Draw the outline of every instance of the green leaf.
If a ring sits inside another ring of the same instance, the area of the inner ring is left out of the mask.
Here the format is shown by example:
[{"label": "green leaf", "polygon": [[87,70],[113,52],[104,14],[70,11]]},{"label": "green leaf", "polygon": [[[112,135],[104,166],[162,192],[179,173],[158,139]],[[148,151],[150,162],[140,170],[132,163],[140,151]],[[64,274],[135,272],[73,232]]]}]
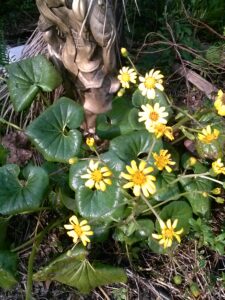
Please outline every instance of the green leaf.
[{"label": "green leaf", "polygon": [[75,192],[76,202],[78,210],[81,216],[85,218],[105,218],[117,214],[124,209],[123,198],[120,187],[118,184],[116,179],[123,168],[124,164],[114,153],[108,152],[101,156],[104,161],[113,173],[112,182],[111,186],[107,185],[106,191],[91,189],[85,186],[86,180],[81,178],[81,175],[86,174],[89,163],[90,161],[80,162],[70,167],[70,173],[69,178],[70,182],[70,186]]},{"label": "green leaf", "polygon": [[[201,177],[199,177],[193,178],[182,178],[180,181],[183,187],[186,192],[190,192],[184,197],[187,198],[191,205],[194,213],[198,215],[200,215],[207,216],[210,211],[210,200],[208,196],[206,196],[206,197],[201,194],[204,192],[210,192],[213,188],[214,184],[210,180],[199,178]],[[196,174],[200,171],[200,172],[204,172],[208,169],[199,163],[193,166],[193,167]]]},{"label": "green leaf", "polygon": [[97,117],[96,126],[96,132],[98,136],[102,139],[111,139],[122,134],[128,133],[128,132],[132,131],[132,129],[128,121],[128,116],[129,112],[132,107],[132,105],[130,99],[122,98],[117,98],[113,101],[112,106],[112,110],[104,114],[102,114]]},{"label": "green leaf", "polygon": [[0,251],[0,287],[4,289],[9,289],[13,287],[17,282],[15,275],[17,272],[17,255],[8,251]]},{"label": "green leaf", "polygon": [[121,227],[116,228],[116,230],[114,234],[114,239],[117,240],[121,242],[125,242],[126,244],[131,245],[137,242],[144,241],[142,240],[147,240],[151,234],[152,234],[154,229],[154,225],[152,221],[148,219],[139,219],[141,220],[136,220],[128,223],[128,224],[120,226]]},{"label": "green leaf", "polygon": [[[146,154],[146,157],[154,139],[154,135],[150,133],[146,130],[139,130],[141,131],[134,132],[121,136],[115,138],[111,141],[109,149],[115,152],[116,155],[122,160],[127,163],[141,155]],[[159,151],[162,147],[162,141],[161,139],[157,139],[154,147],[153,148],[153,152],[159,152]]]},{"label": "green leaf", "polygon": [[91,265],[89,261],[86,259],[87,253],[85,249],[77,247],[63,254],[47,266],[42,269],[35,274],[34,275],[34,280],[38,281],[55,280],[62,283],[76,288],[82,293],[89,293],[93,289],[99,286],[114,283],[122,282],[126,282],[127,279],[125,273],[122,269],[108,265],[94,263]]},{"label": "green leaf", "polygon": [[139,110],[136,108],[134,108],[130,110],[128,117],[129,122],[133,130],[144,130],[145,128],[144,122],[138,122],[138,117],[139,119],[138,114]]},{"label": "green leaf", "polygon": [[204,192],[210,191],[211,189],[210,187],[213,185],[209,184],[208,184],[207,180],[199,179],[194,179],[196,180],[190,179],[184,179],[180,181],[184,188],[184,190],[190,193],[184,197],[187,198],[191,205],[194,213],[198,215],[207,216],[210,211],[210,200],[208,196],[204,197],[202,194],[198,193],[199,191]]},{"label": "green leaf", "polygon": [[82,140],[82,136],[80,132],[76,129],[80,126],[84,119],[84,113],[83,108],[72,100],[67,98],[63,97],[45,111],[34,121],[30,124],[26,130],[26,133],[37,148],[48,161],[68,162],[69,159],[73,157],[78,155],[80,148]]},{"label": "green leaf", "polygon": [[134,106],[139,107],[142,105],[144,105],[148,103],[149,103],[149,99],[145,96],[142,95],[140,90],[139,89],[135,89],[137,90],[133,93],[132,98],[132,102]]},{"label": "green leaf", "polygon": [[[173,221],[176,219],[178,219],[178,223],[176,228],[175,231],[177,231],[182,228],[184,229],[184,233],[187,233],[189,230],[189,221],[192,217],[192,210],[190,206],[187,202],[183,201],[174,201],[168,204],[169,205],[164,206],[160,213],[160,218],[161,216],[162,220],[166,222],[169,218],[170,219]],[[157,226],[159,229],[159,225],[157,221]]]},{"label": "green leaf", "polygon": [[42,55],[35,56],[37,57],[30,58],[8,65],[7,68],[9,75],[8,86],[11,100],[12,100],[14,108],[18,113],[23,110],[29,106],[40,91],[50,92],[60,85],[62,81],[61,77],[52,64]]},{"label": "green leaf", "polygon": [[152,196],[153,199],[157,201],[165,201],[169,199],[174,198],[173,200],[179,199],[181,197],[179,196],[180,192],[179,187],[177,183],[170,185],[169,184],[176,179],[176,176],[172,173],[168,173],[167,171],[163,171],[162,173],[157,176],[156,185],[156,193],[153,195]]},{"label": "green leaf", "polygon": [[0,168],[0,213],[4,215],[8,215],[31,211],[39,207],[43,198],[45,192],[48,185],[48,176],[42,168],[38,167],[30,167],[25,169],[23,173],[25,180],[19,180],[18,176],[20,172],[19,166],[15,165],[6,165]]}]

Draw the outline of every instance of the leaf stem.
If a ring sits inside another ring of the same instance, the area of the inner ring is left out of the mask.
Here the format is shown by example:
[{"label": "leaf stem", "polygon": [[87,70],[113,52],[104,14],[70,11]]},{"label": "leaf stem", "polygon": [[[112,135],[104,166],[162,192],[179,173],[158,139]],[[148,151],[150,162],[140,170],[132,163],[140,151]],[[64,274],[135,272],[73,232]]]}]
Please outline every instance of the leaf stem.
[{"label": "leaf stem", "polygon": [[149,160],[153,150],[156,143],[156,140],[154,136],[154,138],[152,144],[149,150],[147,158],[147,163]]},{"label": "leaf stem", "polygon": [[4,118],[0,117],[0,122],[4,124],[6,124],[20,131],[23,131],[23,129],[18,126],[17,125],[5,120]]}]

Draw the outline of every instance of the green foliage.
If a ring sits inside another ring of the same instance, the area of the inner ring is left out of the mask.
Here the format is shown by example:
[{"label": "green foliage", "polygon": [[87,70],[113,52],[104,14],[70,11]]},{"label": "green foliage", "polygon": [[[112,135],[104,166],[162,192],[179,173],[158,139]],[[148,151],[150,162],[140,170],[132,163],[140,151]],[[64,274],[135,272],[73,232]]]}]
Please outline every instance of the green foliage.
[{"label": "green foliage", "polygon": [[9,289],[13,287],[17,282],[17,280],[15,276],[17,272],[17,255],[8,251],[2,251],[1,249],[0,254],[0,287],[4,289]]},{"label": "green foliage", "polygon": [[84,118],[83,108],[78,104],[71,100],[67,98],[60,98],[56,103],[51,106],[41,115],[33,122],[29,125],[26,131],[27,134],[40,152],[42,153],[46,160],[50,161],[67,162],[70,158],[79,155],[82,138],[81,133],[77,129],[81,124],[83,122]]},{"label": "green foliage", "polygon": [[19,180],[20,170],[17,165],[6,165],[0,168],[0,210],[1,214],[6,215],[11,215],[30,211],[34,210],[39,207],[43,200],[44,194],[48,185],[48,177],[46,173],[42,168],[38,167],[28,167],[23,170],[22,176]]},{"label": "green foliage", "polygon": [[224,255],[225,251],[224,249],[225,245],[225,233],[223,232],[217,235],[214,233],[212,228],[204,219],[198,218],[197,220],[191,219],[190,220],[190,224],[196,238],[199,239],[199,247],[206,246],[207,246],[223,255]]},{"label": "green foliage", "polygon": [[42,91],[47,92],[53,91],[57,87],[61,84],[62,80],[60,75],[49,61],[42,55],[39,55],[31,59],[30,58],[8,65],[7,68],[9,74],[9,78],[8,85],[11,101],[13,102],[14,108],[17,112],[19,112],[30,106],[30,105],[35,98],[38,93]]},{"label": "green foliage", "polygon": [[89,293],[93,289],[98,286],[109,284],[115,282],[126,282],[127,278],[123,270],[122,269],[94,262],[92,264],[86,259],[87,251],[82,248],[77,247],[69,251],[62,255],[47,266],[35,274],[34,275],[34,280],[42,281],[49,280],[55,280],[73,287],[77,288],[80,292],[85,293]]}]

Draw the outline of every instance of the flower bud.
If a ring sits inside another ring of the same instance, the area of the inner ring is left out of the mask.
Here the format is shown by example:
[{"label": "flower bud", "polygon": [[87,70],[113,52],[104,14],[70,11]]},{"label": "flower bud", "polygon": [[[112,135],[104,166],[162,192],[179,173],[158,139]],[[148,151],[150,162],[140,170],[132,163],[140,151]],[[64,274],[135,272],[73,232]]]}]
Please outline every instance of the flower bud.
[{"label": "flower bud", "polygon": [[117,93],[117,96],[120,97],[122,97],[124,95],[125,91],[125,89],[124,88],[120,89]]},{"label": "flower bud", "polygon": [[173,280],[176,285],[180,285],[182,282],[182,277],[179,275],[175,275],[173,278]]},{"label": "flower bud", "polygon": [[212,194],[217,195],[221,194],[221,188],[218,187],[214,189],[211,191]]},{"label": "flower bud", "polygon": [[217,203],[222,204],[223,204],[225,200],[221,197],[216,197],[215,200]]},{"label": "flower bud", "polygon": [[72,165],[77,163],[78,162],[78,158],[76,157],[72,157],[74,158],[70,158],[68,161],[69,164]]},{"label": "flower bud", "polygon": [[190,166],[194,166],[197,162],[197,159],[194,157],[190,157],[188,162]]},{"label": "flower bud", "polygon": [[87,147],[88,145],[91,149],[92,148],[95,146],[95,141],[93,137],[88,137],[86,140]]},{"label": "flower bud", "polygon": [[128,56],[128,52],[126,48],[121,48],[121,53],[123,57],[127,57]]}]

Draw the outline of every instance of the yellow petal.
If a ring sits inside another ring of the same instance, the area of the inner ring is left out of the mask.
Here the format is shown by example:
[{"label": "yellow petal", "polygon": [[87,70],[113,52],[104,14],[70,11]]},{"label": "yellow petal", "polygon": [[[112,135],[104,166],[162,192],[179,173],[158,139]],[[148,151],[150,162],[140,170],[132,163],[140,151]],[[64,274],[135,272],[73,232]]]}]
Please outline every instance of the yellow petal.
[{"label": "yellow petal", "polygon": [[65,229],[69,230],[73,229],[73,225],[67,224],[65,224],[64,227]]},{"label": "yellow petal", "polygon": [[155,235],[153,232],[152,237],[156,239],[161,239],[162,237],[162,235],[156,234]]},{"label": "yellow petal", "polygon": [[133,189],[133,191],[134,195],[138,197],[139,195],[140,197],[141,191],[141,187],[139,185],[135,185]]},{"label": "yellow petal", "polygon": [[88,222],[87,220],[83,220],[80,222],[80,226],[86,225]]},{"label": "yellow petal", "polygon": [[79,225],[79,223],[78,218],[74,215],[69,218],[69,222],[72,224]]},{"label": "yellow petal", "polygon": [[94,187],[95,183],[96,182],[92,179],[89,179],[89,180],[85,182],[85,186],[91,189]]},{"label": "yellow petal", "polygon": [[175,219],[172,225],[172,228],[175,229],[178,223],[178,219]]},{"label": "yellow petal", "polygon": [[132,160],[131,162],[131,166],[134,171],[138,171],[137,165],[135,160]]},{"label": "yellow petal", "polygon": [[124,185],[123,186],[124,189],[131,188],[135,185],[134,184],[133,182],[129,182]]},{"label": "yellow petal", "polygon": [[139,165],[139,170],[142,171],[143,171],[147,163],[146,161],[142,160],[141,161]]}]

